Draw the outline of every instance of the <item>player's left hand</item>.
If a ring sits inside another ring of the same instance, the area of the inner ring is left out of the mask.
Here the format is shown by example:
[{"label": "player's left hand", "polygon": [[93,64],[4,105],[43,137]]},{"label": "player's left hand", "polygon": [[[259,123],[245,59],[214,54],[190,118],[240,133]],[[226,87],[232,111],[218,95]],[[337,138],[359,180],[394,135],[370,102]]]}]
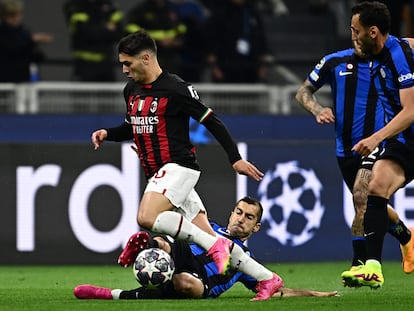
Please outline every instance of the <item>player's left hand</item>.
[{"label": "player's left hand", "polygon": [[241,159],[241,160],[236,161],[232,166],[234,170],[240,174],[249,176],[250,177],[257,181],[260,181],[264,175],[264,173],[262,172],[255,166],[251,163],[245,160]]}]

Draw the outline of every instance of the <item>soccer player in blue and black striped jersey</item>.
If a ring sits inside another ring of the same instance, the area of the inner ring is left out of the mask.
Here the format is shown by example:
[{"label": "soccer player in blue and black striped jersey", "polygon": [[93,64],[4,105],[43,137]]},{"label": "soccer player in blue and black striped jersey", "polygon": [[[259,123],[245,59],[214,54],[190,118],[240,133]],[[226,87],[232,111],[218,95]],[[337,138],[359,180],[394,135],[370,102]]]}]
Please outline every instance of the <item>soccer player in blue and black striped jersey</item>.
[{"label": "soccer player in blue and black striped jersey", "polygon": [[[369,58],[370,71],[378,97],[385,109],[385,126],[368,137],[363,139],[353,146],[352,150],[357,152],[363,156],[367,156],[380,144],[384,141],[385,147],[372,167],[372,175],[368,185],[368,193],[367,208],[364,218],[364,226],[366,241],[367,259],[364,265],[353,271],[343,271],[342,276],[343,281],[350,286],[369,286],[374,289],[382,286],[384,282],[381,263],[384,238],[387,228],[387,206],[390,196],[414,179],[414,65],[413,52],[407,41],[395,37],[389,34],[391,22],[390,13],[385,5],[377,1],[369,2],[365,1],[353,6],[351,25],[352,39]],[[403,254],[406,258],[403,265],[414,261],[412,252],[405,253],[403,248]],[[410,251],[414,246],[411,242]]]},{"label": "soccer player in blue and black striped jersey", "polygon": [[[353,195],[355,214],[351,229],[353,252],[352,266],[354,270],[366,259],[363,219],[366,208],[367,192],[367,187],[373,164],[383,148],[378,148],[367,157],[362,157],[351,148],[362,139],[381,129],[384,125],[384,110],[375,89],[370,73],[369,62],[358,48],[353,48],[340,51],[327,55],[318,63],[297,92],[296,98],[303,108],[312,113],[319,124],[335,123],[337,161],[346,185]],[[390,223],[388,232],[397,238],[402,248],[406,248],[414,235],[399,218],[397,213],[389,205],[388,210]],[[329,84],[332,92],[333,108],[325,107],[318,102],[314,95],[324,84]]]},{"label": "soccer player in blue and black striped jersey", "polygon": [[[86,284],[77,286],[74,290],[74,295],[80,299],[153,299],[200,298],[215,298],[231,288],[236,282],[240,282],[250,289],[254,291],[258,281],[238,270],[232,268],[224,275],[220,273],[211,258],[206,255],[206,251],[196,244],[178,240],[174,240],[165,236],[156,236],[152,238],[148,237],[147,247],[159,247],[171,254],[175,264],[175,273],[171,282],[161,289],[151,290],[142,287],[131,290],[110,289]],[[251,235],[259,230],[263,209],[260,202],[256,199],[249,197],[244,197],[237,202],[230,216],[228,224],[225,228],[212,221],[212,226],[217,234],[232,240],[240,246],[248,255],[252,256],[249,249],[243,244]],[[284,288],[272,296],[275,297],[286,296],[335,296],[337,292],[325,292],[297,289]]]}]

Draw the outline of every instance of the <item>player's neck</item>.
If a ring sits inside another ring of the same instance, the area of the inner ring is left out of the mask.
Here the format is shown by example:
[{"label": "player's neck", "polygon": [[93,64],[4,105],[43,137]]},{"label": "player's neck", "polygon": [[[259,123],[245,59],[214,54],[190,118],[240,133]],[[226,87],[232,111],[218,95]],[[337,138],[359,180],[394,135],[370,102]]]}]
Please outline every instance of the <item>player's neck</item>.
[{"label": "player's neck", "polygon": [[157,66],[151,70],[150,71],[144,84],[150,84],[156,81],[158,78],[162,73],[162,69],[158,66]]},{"label": "player's neck", "polygon": [[388,34],[384,35],[379,35],[377,39],[376,46],[372,54],[374,55],[378,55],[383,49],[388,38]]}]

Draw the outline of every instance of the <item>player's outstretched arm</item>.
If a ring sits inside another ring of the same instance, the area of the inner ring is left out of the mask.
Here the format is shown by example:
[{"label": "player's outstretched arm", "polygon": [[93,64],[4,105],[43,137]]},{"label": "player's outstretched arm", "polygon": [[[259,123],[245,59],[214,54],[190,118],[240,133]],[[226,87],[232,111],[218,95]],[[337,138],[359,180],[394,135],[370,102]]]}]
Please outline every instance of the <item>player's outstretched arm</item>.
[{"label": "player's outstretched arm", "polygon": [[324,297],[328,297],[339,296],[338,292],[336,291],[325,292],[323,291],[318,291],[302,289],[294,289],[283,287],[280,291],[274,294],[273,297],[292,297],[305,296]]},{"label": "player's outstretched arm", "polygon": [[245,160],[241,159],[237,161],[232,165],[232,166],[234,170],[240,174],[249,176],[250,177],[257,181],[260,181],[264,175],[264,173],[262,172],[255,166],[251,163]]}]

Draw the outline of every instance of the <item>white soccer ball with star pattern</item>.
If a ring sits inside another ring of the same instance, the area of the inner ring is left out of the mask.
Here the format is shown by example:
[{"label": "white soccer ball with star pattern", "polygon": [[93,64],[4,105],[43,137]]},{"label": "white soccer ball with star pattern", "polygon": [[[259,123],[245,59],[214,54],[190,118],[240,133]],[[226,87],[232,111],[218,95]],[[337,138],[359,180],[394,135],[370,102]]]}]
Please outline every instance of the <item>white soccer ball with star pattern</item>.
[{"label": "white soccer ball with star pattern", "polygon": [[158,248],[150,248],[144,250],[139,253],[133,265],[133,272],[136,279],[142,286],[149,288],[157,288],[167,283],[172,280],[173,274],[175,269],[175,265],[173,260],[169,254],[163,250]]}]

